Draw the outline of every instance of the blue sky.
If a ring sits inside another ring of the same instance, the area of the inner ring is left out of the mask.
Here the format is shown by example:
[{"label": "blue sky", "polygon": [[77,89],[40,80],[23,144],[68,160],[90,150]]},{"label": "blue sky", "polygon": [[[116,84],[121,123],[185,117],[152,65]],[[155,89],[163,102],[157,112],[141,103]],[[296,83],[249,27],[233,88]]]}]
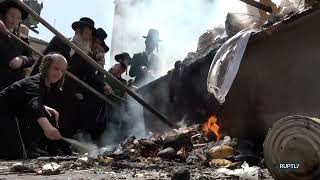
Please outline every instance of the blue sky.
[{"label": "blue sky", "polygon": [[[243,9],[239,4],[240,0],[144,0],[145,4],[134,9],[128,9],[128,14],[123,21],[126,26],[122,25],[115,31],[119,34],[125,33],[132,39],[125,39],[124,42],[117,40],[121,43],[129,45],[122,49],[115,46],[111,47],[111,40],[114,12],[114,0],[37,0],[43,1],[44,7],[40,15],[63,34],[67,37],[72,37],[74,33],[71,27],[72,22],[79,20],[82,17],[89,17],[93,19],[96,27],[102,27],[108,33],[108,37],[106,41],[107,45],[116,51],[120,52],[125,51],[129,52],[131,56],[135,53],[140,52],[144,50],[144,41],[140,36],[146,35],[149,28],[155,28],[159,29],[161,38],[164,40],[160,45],[160,57],[163,64],[163,74],[173,67],[175,60],[182,60],[188,53],[196,50],[197,43],[199,36],[203,34],[207,29],[211,29],[220,24],[224,24],[225,16],[228,11]],[[40,24],[37,30],[41,33],[37,34],[31,33],[32,36],[48,41],[53,37],[52,33]],[[110,51],[106,55],[106,69],[115,63],[110,56]],[[128,2],[131,0],[118,0],[118,2]]]},{"label": "blue sky", "polygon": [[[110,47],[111,41],[111,37],[113,20],[114,8],[113,0],[52,0],[43,0],[44,6],[41,13],[41,17],[43,18],[56,28],[59,31],[67,37],[71,37],[74,32],[71,27],[72,22],[79,20],[82,17],[90,17],[95,21],[96,27],[101,27],[107,32],[108,36],[106,42]],[[48,41],[53,37],[53,34],[43,26],[40,23],[38,30],[40,32],[38,35],[33,33],[31,35],[38,38]],[[38,1],[41,2],[41,0]]]}]

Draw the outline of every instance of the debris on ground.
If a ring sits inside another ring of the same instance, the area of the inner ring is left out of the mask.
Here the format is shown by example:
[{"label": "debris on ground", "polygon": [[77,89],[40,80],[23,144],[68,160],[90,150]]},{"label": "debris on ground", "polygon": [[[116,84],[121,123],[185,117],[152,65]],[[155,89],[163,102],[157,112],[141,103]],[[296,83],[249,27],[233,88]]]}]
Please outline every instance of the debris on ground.
[{"label": "debris on ground", "polygon": [[23,173],[33,173],[36,171],[34,171],[32,166],[30,165],[24,164],[20,162],[13,164],[10,169],[10,172]]},{"label": "debris on ground", "polygon": [[56,163],[52,162],[53,163],[49,163],[42,166],[41,170],[37,171],[37,174],[40,175],[55,175],[60,174],[61,170],[60,168],[61,166]]}]

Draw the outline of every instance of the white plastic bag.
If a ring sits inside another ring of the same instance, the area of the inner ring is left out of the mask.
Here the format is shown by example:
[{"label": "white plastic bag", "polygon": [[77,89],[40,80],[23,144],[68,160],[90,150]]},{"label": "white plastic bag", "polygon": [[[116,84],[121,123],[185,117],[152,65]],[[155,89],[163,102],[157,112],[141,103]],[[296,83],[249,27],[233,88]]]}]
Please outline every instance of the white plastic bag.
[{"label": "white plastic bag", "polygon": [[222,104],[225,100],[225,98],[230,88],[237,73],[244,53],[250,36],[255,30],[250,29],[250,30],[246,29],[241,31],[227,41],[222,46],[217,52],[213,60],[208,74],[207,83],[207,88],[209,92],[214,94],[215,98]]},{"label": "white plastic bag", "polygon": [[241,165],[241,169],[230,170],[230,169],[223,168],[217,169],[218,174],[219,173],[222,173],[229,176],[235,176],[239,177],[240,180],[258,180],[259,178],[259,170],[260,168],[255,166],[251,167],[249,166],[247,162],[245,162]]}]

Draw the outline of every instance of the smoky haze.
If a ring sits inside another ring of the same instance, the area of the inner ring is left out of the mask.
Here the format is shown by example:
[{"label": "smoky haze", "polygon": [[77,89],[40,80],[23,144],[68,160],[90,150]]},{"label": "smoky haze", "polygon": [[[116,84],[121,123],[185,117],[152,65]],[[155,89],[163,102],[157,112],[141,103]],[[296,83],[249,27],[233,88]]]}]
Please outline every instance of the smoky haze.
[{"label": "smoky haze", "polygon": [[161,71],[161,75],[165,75],[168,70],[172,69],[175,61],[184,59],[189,52],[196,51],[197,42],[199,37],[207,30],[212,28],[220,24],[224,24],[226,14],[230,11],[241,11],[246,12],[245,4],[237,0],[115,0],[115,9],[111,51],[111,61],[109,65],[110,66],[116,62],[113,60],[115,55],[124,51],[127,51],[131,56],[135,53],[144,51],[145,45],[142,36],[146,35],[150,28],[154,28],[159,30],[161,41],[159,44],[159,56],[162,62]]},{"label": "smoky haze", "polygon": [[[246,13],[247,11],[245,4],[237,0],[115,0],[115,9],[111,50],[111,60],[109,66],[110,67],[115,63],[114,56],[125,51],[129,53],[132,57],[134,53],[138,53],[144,51],[145,45],[143,36],[145,36],[150,28],[154,28],[159,30],[161,42],[159,43],[158,54],[161,61],[161,75],[165,75],[167,71],[173,68],[175,61],[184,59],[189,52],[194,52],[197,48],[198,38],[209,29],[213,29],[216,26],[224,24],[226,16],[228,12],[241,12]],[[143,110],[142,106],[130,98],[128,108],[128,113],[124,120],[130,127],[127,131],[127,135],[134,135],[138,137],[142,137],[147,136],[148,132],[145,128],[144,123]],[[107,131],[102,139],[104,145],[117,143],[118,131]],[[183,120],[179,126],[184,126]],[[146,97],[142,97],[147,101]]]},{"label": "smoky haze", "polygon": [[[115,0],[115,9],[111,50],[111,59],[109,67],[115,63],[114,56],[119,53],[126,51],[131,55],[144,51],[145,46],[143,36],[145,36],[150,28],[154,28],[159,30],[161,40],[158,51],[161,62],[161,75],[165,75],[167,71],[173,68],[175,61],[184,59],[188,53],[196,51],[199,37],[208,30],[220,25],[224,25],[227,13],[230,12],[251,17],[258,17],[258,10],[245,4],[239,0]],[[144,128],[143,111],[141,106],[137,104],[134,100],[130,99],[129,110],[131,114],[127,116],[125,121],[131,125],[128,134],[142,137],[147,134],[147,130]],[[117,137],[117,133],[112,133],[108,132],[104,138],[105,144],[109,144],[114,142],[114,137]],[[281,0],[275,0],[275,3],[279,4]],[[180,126],[184,126],[183,120]]]}]

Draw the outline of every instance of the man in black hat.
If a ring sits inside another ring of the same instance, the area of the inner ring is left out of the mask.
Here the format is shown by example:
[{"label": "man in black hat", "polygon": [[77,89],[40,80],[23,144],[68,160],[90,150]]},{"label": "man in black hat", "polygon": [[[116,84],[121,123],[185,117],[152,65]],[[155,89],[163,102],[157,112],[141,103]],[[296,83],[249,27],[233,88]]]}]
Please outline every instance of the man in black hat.
[{"label": "man in black hat", "polygon": [[24,71],[23,73],[24,68],[31,67],[34,62],[31,56],[31,52],[23,46],[17,41],[6,33],[7,30],[13,33],[19,37],[19,27],[20,23],[23,19],[27,18],[28,14],[14,2],[8,0],[0,3],[0,90],[4,88],[14,82],[21,79],[25,77]]},{"label": "man in black hat", "polygon": [[[67,77],[66,78],[63,92],[61,96],[56,98],[62,98],[63,102],[58,103],[52,106],[60,112],[61,122],[60,127],[63,134],[68,137],[72,137],[76,131],[78,129],[83,127],[86,121],[82,115],[82,111],[86,112],[85,107],[86,107],[84,102],[87,100],[89,92],[88,92],[74,81]],[[106,94],[110,94],[110,86],[106,84],[103,80],[96,76],[94,68],[88,63],[78,54],[71,48],[66,44],[56,35],[50,42],[47,48],[45,49],[44,54],[47,54],[51,52],[58,52],[65,56],[68,62],[69,67],[68,70],[73,74],[91,86],[95,87],[99,92]],[[70,38],[72,42],[78,46],[81,50],[89,55],[91,54],[92,41],[96,31],[93,20],[86,17],[84,17],[77,21],[72,24],[72,28],[75,32],[74,36]],[[39,71],[38,66],[34,66],[32,74],[35,74]],[[40,61],[36,63],[40,66]]]},{"label": "man in black hat", "polygon": [[[118,141],[120,142],[126,135],[127,125],[124,120],[124,114],[126,113],[124,103],[120,99],[116,98],[113,96],[109,97],[114,102],[120,106],[118,107],[114,107],[108,106],[108,118],[106,134],[104,135],[112,135],[116,133],[117,133],[117,137],[115,137],[114,141]],[[109,71],[112,75],[120,81],[123,85],[127,85],[127,81],[121,77],[123,73],[127,71],[127,70],[128,65],[130,60],[131,62],[131,58],[129,54],[125,52],[122,53],[115,56],[115,59],[118,63],[115,64]],[[125,96],[126,92],[120,87],[115,83],[112,81],[107,80],[107,81],[110,85],[112,88],[115,95],[122,98]]]},{"label": "man in black hat", "polygon": [[0,3],[0,18],[5,24],[7,29],[12,32],[17,29],[20,22],[28,17],[28,13],[21,8],[18,4],[13,1],[9,0]]},{"label": "man in black hat", "polygon": [[[82,130],[86,130],[91,136],[92,140],[97,141],[105,130],[106,117],[107,113],[106,108],[106,103],[91,93],[87,92],[86,95],[86,100],[81,108],[83,108],[83,115],[80,116],[84,118],[82,119],[87,119],[82,126]],[[96,62],[103,66],[105,65],[105,53],[109,52],[109,47],[105,44],[104,40],[107,38],[107,34],[102,28],[98,28],[93,38],[92,47],[92,52],[90,55]],[[101,81],[105,82],[104,75],[95,70],[97,76],[101,79]],[[93,88],[98,89],[100,84],[95,84],[92,83],[90,84]],[[109,86],[111,92],[113,92],[111,86]]]},{"label": "man in black hat", "polygon": [[[84,17],[77,21],[72,23],[72,28],[75,32],[75,34],[70,40],[75,44],[83,51],[86,53],[89,53],[91,48],[91,42],[94,34],[96,30],[94,26],[95,22],[91,19],[86,17]],[[72,65],[71,58],[75,53],[75,51],[66,44],[57,36],[55,36],[49,43],[49,44],[43,53],[47,54],[51,52],[58,52],[64,56],[67,60],[70,67]],[[35,74],[39,72],[38,66],[35,66],[32,74]],[[40,65],[40,62],[37,62],[37,65]]]},{"label": "man in black hat", "polygon": [[107,33],[101,28],[98,28],[96,31],[96,32],[92,45],[92,53],[94,58],[99,64],[103,66],[105,65],[105,61],[104,56],[109,50],[109,48],[104,41],[107,37]]},{"label": "man in black hat", "polygon": [[[132,60],[129,54],[125,52],[122,53],[115,56],[115,59],[118,63],[113,66],[109,71],[112,75],[125,85],[127,85],[127,81],[126,80],[122,78],[122,74],[127,71],[128,66],[130,61]],[[106,81],[109,83],[112,88],[114,93],[119,96],[122,97],[124,96],[125,92],[121,87],[117,87],[117,85],[112,83],[113,82]]]},{"label": "man in black hat", "polygon": [[[100,85],[98,90],[106,94],[110,94],[110,87],[107,85],[100,79],[96,77],[94,68],[91,68],[91,66],[77,54],[76,55],[75,51],[62,41],[59,37],[55,36],[50,42],[46,49],[44,50],[44,54],[47,54],[51,52],[58,52],[64,56],[67,60],[70,67],[69,71],[81,79],[91,83]],[[96,32],[94,25],[95,24],[93,20],[86,17],[84,17],[77,21],[72,24],[72,28],[75,32],[75,35],[70,40],[77,45],[81,50],[88,54],[92,54],[91,50],[92,40]],[[40,61],[35,65],[31,74],[33,75],[38,73],[39,69]]]},{"label": "man in black hat", "polygon": [[144,84],[150,79],[152,79],[158,74],[159,70],[159,60],[158,56],[154,54],[154,50],[157,48],[158,50],[158,42],[162,40],[159,39],[159,34],[158,30],[154,29],[150,29],[147,36],[142,36],[146,39],[145,42],[146,46],[145,51],[141,53],[135,54],[134,55],[131,62],[130,63],[131,66],[129,74],[131,77],[135,77],[135,84],[139,86]]}]

